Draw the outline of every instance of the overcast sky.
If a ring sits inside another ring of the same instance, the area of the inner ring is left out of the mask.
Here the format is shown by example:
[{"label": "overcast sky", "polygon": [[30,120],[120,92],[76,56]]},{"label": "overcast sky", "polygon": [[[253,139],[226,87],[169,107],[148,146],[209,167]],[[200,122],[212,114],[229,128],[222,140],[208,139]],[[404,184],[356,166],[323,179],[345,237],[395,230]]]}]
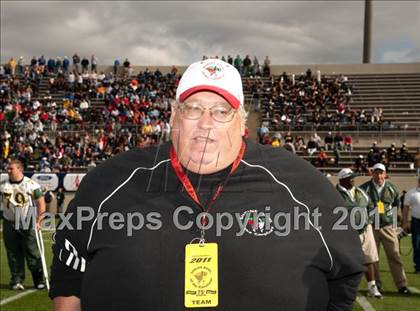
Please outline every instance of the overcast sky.
[{"label": "overcast sky", "polygon": [[[146,2],[121,2],[31,1],[1,1],[1,62],[7,61],[12,57],[24,56],[27,61],[34,55],[39,56],[43,53],[46,57],[71,56],[76,52],[81,56],[95,54],[99,59],[99,64],[112,64],[115,58],[128,58],[134,65],[185,65],[202,58],[203,55],[256,55],[261,60],[268,54],[274,64],[361,63],[362,58],[364,1],[331,1],[225,2],[162,1]],[[420,60],[420,1],[373,1],[373,62],[378,63],[412,62]]]}]

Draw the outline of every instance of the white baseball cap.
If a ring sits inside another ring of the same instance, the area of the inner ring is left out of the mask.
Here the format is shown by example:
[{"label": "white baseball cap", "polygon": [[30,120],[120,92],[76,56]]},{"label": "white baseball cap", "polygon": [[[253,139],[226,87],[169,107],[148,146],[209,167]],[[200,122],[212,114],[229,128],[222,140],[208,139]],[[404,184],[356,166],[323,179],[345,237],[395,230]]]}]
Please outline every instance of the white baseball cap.
[{"label": "white baseball cap", "polygon": [[337,176],[339,180],[358,176],[357,174],[353,172],[350,168],[345,168],[341,170],[340,170]]},{"label": "white baseball cap", "polygon": [[385,172],[386,172],[386,167],[381,163],[376,163],[373,167],[372,169],[373,171],[377,170],[381,170]]},{"label": "white baseball cap", "polygon": [[228,63],[218,59],[207,59],[192,64],[187,68],[179,82],[176,94],[176,100],[182,102],[191,95],[200,91],[209,91],[214,92],[223,97],[235,109],[237,109],[244,104],[244,99],[242,85],[242,80],[240,75],[236,68]]}]

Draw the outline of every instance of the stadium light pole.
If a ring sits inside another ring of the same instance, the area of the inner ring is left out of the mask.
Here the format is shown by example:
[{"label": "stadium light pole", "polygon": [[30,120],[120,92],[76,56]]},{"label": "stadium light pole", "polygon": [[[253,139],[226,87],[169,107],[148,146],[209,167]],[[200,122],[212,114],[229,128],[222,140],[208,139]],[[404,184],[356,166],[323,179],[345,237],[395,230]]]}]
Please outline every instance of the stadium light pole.
[{"label": "stadium light pole", "polygon": [[365,11],[364,22],[363,53],[363,63],[371,63],[371,56],[372,46],[371,42],[372,26],[372,1],[370,0],[365,0]]}]

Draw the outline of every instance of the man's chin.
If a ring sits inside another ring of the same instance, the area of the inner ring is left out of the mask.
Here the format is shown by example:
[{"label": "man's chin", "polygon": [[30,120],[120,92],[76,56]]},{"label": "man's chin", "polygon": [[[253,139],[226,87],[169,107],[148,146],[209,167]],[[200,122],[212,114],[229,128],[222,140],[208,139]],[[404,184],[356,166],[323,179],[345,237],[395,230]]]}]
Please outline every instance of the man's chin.
[{"label": "man's chin", "polygon": [[191,155],[191,160],[195,165],[208,166],[213,164],[214,166],[217,161],[217,159],[218,153],[216,152],[204,152],[206,153],[200,152],[196,152],[192,154]]}]

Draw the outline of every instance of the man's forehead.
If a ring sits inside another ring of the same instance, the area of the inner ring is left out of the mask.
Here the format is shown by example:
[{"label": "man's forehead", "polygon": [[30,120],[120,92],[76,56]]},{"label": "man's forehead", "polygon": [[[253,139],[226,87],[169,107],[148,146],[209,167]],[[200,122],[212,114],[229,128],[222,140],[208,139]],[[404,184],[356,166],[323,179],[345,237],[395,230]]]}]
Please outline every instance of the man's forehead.
[{"label": "man's forehead", "polygon": [[209,105],[214,106],[212,105],[219,104],[226,105],[230,106],[229,102],[224,98],[218,94],[217,94],[213,92],[206,91],[202,91],[193,94],[187,98],[186,98],[184,102],[187,103],[195,102],[199,103],[203,105]]}]

